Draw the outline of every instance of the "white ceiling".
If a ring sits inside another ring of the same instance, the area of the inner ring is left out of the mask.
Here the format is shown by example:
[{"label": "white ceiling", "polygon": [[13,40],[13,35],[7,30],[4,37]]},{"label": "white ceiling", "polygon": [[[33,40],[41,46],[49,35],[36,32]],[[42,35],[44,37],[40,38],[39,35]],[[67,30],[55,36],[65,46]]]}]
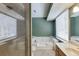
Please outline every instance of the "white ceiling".
[{"label": "white ceiling", "polygon": [[32,6],[31,10],[32,8],[32,17],[47,17],[49,9],[49,5],[51,4],[48,3],[33,3],[31,4]]},{"label": "white ceiling", "polygon": [[74,3],[53,3],[53,4],[50,11],[48,16],[47,19],[48,21],[56,19],[56,17],[66,9],[71,7]]}]

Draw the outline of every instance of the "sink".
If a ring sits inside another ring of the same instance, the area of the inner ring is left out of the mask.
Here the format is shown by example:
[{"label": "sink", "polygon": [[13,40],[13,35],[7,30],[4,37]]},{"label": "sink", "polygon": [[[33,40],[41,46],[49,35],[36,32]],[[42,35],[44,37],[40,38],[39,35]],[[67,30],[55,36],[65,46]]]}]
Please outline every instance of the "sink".
[{"label": "sink", "polygon": [[61,41],[61,40],[56,38],[58,42],[63,43],[63,41]]},{"label": "sink", "polygon": [[59,40],[58,41],[58,42],[63,43],[63,41]]}]

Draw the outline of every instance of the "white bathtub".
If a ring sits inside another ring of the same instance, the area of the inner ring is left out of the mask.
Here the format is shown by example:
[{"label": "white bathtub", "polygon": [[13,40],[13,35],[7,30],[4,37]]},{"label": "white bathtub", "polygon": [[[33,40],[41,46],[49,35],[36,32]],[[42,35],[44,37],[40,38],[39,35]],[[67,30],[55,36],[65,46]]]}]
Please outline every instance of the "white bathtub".
[{"label": "white bathtub", "polygon": [[33,36],[32,39],[32,50],[41,49],[41,48],[44,49],[53,49],[53,42],[52,38],[54,37],[37,37]]}]

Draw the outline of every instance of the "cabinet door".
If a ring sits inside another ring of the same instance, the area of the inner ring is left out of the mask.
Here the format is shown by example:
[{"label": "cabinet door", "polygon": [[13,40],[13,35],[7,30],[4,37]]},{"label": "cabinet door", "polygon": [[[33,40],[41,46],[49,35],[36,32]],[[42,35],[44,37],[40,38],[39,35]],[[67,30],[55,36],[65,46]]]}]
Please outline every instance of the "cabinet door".
[{"label": "cabinet door", "polygon": [[62,56],[67,56],[62,52],[59,48],[59,55]]},{"label": "cabinet door", "polygon": [[56,52],[55,50],[56,56],[66,56],[56,44]]},{"label": "cabinet door", "polygon": [[58,46],[56,44],[55,55],[58,56],[59,54]]}]

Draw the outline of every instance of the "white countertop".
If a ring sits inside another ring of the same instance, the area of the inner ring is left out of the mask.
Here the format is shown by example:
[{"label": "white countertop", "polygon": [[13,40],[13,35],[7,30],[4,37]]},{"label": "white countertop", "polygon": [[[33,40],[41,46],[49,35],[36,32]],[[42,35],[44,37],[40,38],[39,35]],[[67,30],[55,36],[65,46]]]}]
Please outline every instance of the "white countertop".
[{"label": "white countertop", "polygon": [[65,55],[70,56],[79,56],[79,46],[76,46],[76,45],[69,42],[62,43],[58,43],[58,41],[56,44],[61,50]]}]

